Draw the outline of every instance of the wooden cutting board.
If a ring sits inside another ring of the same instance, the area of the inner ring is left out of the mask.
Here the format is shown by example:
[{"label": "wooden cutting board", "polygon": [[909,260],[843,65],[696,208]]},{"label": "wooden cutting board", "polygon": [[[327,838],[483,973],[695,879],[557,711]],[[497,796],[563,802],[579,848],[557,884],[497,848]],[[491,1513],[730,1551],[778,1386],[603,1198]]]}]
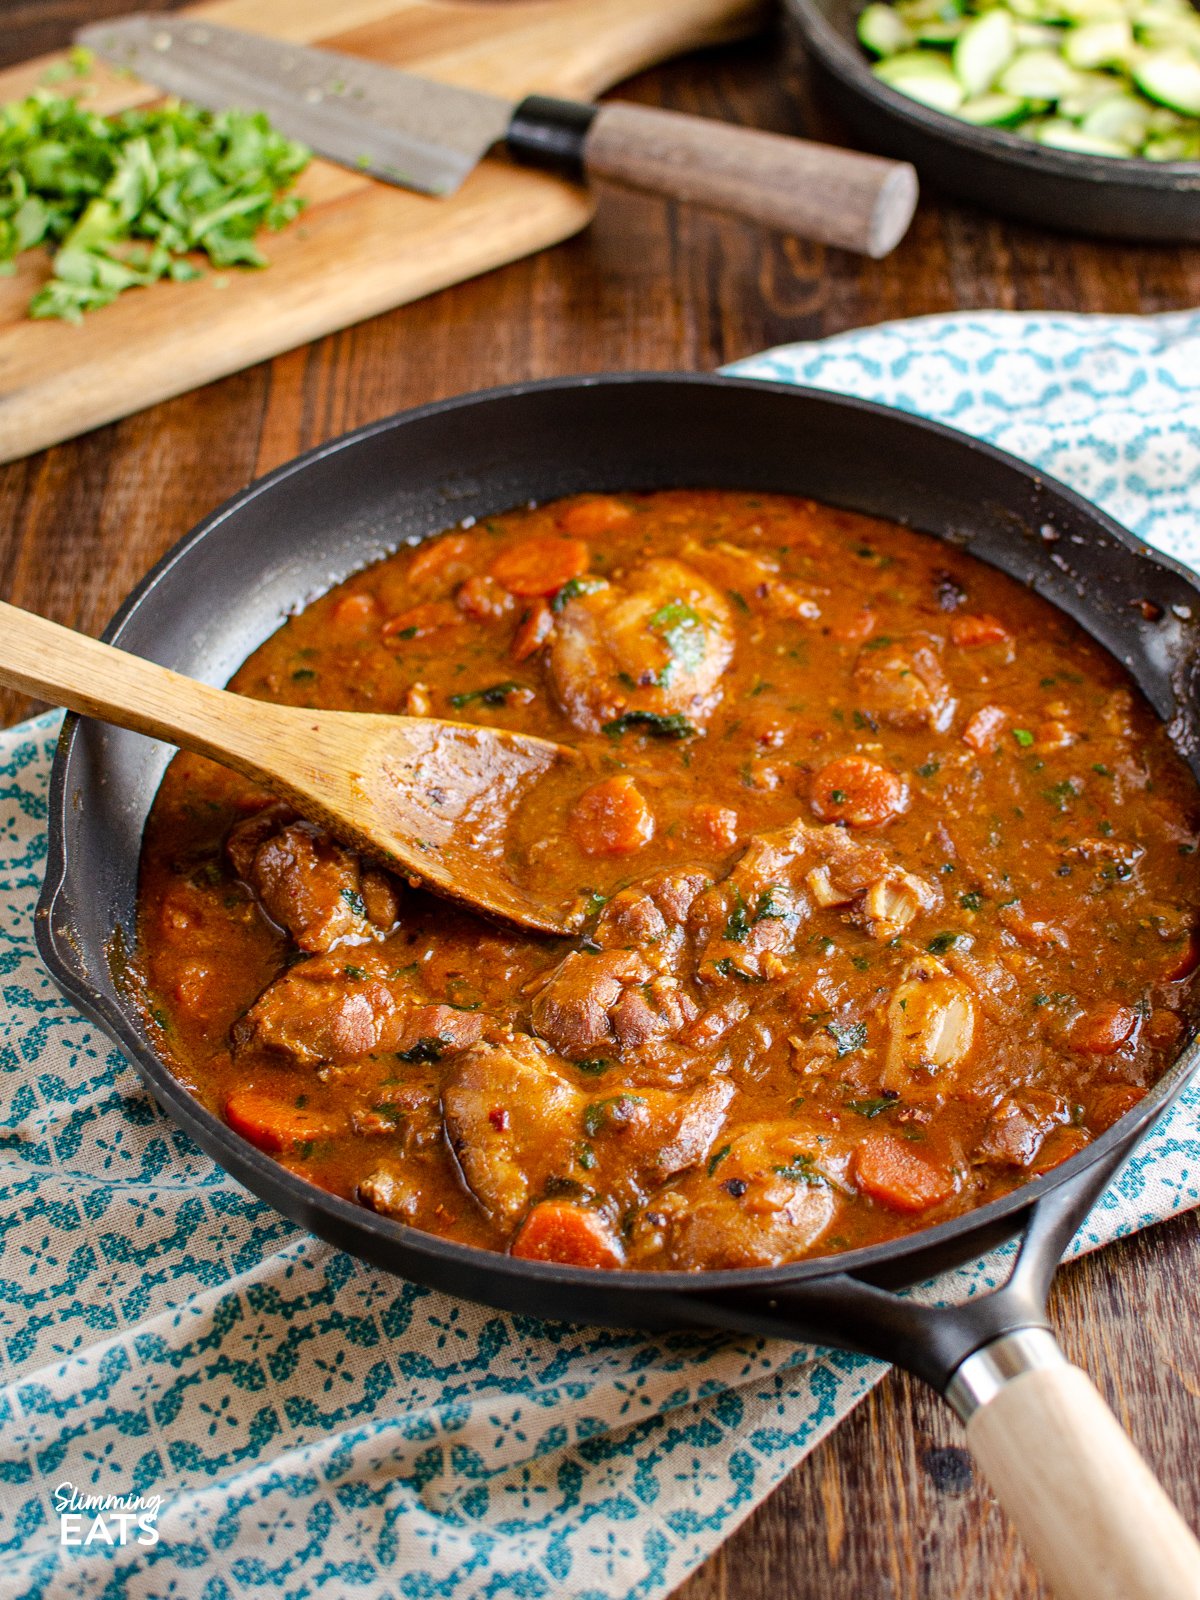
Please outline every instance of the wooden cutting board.
[{"label": "wooden cutting board", "polygon": [[[484,161],[453,198],[426,198],[317,161],[300,181],[309,205],[288,230],[263,237],[271,265],[264,271],[224,271],[185,284],[161,283],[127,293],[77,326],[28,320],[24,308],[49,269],[43,252],[25,255],[12,278],[0,278],[0,461],[12,460],[559,241],[587,225],[593,204],[583,189],[497,158]],[[762,19],[763,0],[401,0],[217,0],[191,8],[191,15],[299,42],[315,43],[515,98],[535,90],[589,100],[621,79],[672,54],[745,35]],[[156,91],[96,66],[88,105],[107,112],[156,98]],[[0,100],[30,93],[57,58],[46,57],[0,73]]]}]

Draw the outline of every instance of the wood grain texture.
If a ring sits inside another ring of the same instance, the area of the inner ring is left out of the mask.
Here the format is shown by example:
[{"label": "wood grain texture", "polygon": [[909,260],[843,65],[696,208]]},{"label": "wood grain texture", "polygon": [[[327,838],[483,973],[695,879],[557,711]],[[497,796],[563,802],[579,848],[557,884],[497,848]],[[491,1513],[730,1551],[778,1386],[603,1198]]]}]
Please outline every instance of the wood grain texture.
[{"label": "wood grain texture", "polygon": [[[709,368],[778,342],[819,337],[890,318],[976,307],[1147,312],[1200,304],[1200,251],[1069,240],[928,198],[900,249],[881,263],[776,238],[753,228],[655,200],[611,195],[587,231],[550,251],[387,314],[0,471],[0,596],[96,632],[140,573],[194,522],[255,476],[349,427],[440,396],[528,376],[620,368]],[[971,1465],[960,1426],[942,1403],[908,1377],[892,1373],[677,1593],[685,1600],[1046,1600],[1015,1535]],[[1068,1354],[1092,1375],[1186,1519],[1200,1525],[1200,1477],[1194,1468],[1200,1428],[1200,1224],[1193,1215],[1150,1231],[1062,1271],[1051,1308]],[[802,71],[779,36],[660,68],[621,90],[623,98],[815,137],[843,137],[813,106]],[[63,43],[72,27],[128,8],[119,0],[0,0],[0,52],[12,61]],[[28,708],[21,697],[0,693],[0,719],[12,722]]]},{"label": "wood grain texture", "polygon": [[683,200],[752,221],[800,239],[834,245],[878,258],[892,250],[908,228],[917,200],[917,179],[911,166],[815,142],[784,139],[776,135],[653,108],[619,103],[602,106],[586,139],[585,160],[590,176],[610,179],[642,192]]},{"label": "wood grain texture", "polygon": [[1065,1364],[1025,1372],[1007,1384],[968,1420],[967,1437],[972,1453],[1058,1600],[1194,1600],[1200,1592],[1200,1547],[1089,1378],[1079,1367]]},{"label": "wood grain texture", "polygon": [[[553,243],[585,227],[594,206],[588,191],[496,157],[483,161],[454,195],[433,200],[318,160],[299,180],[305,213],[268,243],[271,270],[210,272],[190,284],[160,282],[79,325],[28,320],[24,308],[49,269],[45,252],[28,252],[13,277],[0,280],[0,461],[11,460]],[[437,77],[519,96],[534,89],[589,97],[637,68],[685,48],[745,32],[762,14],[755,0],[514,0],[491,6],[443,0],[342,0],[335,9],[311,0],[209,0],[190,14],[250,30],[366,54]],[[86,85],[96,109],[113,110],[155,98],[147,86],[100,67]],[[50,65],[46,59],[0,74],[0,100],[28,92]]]}]

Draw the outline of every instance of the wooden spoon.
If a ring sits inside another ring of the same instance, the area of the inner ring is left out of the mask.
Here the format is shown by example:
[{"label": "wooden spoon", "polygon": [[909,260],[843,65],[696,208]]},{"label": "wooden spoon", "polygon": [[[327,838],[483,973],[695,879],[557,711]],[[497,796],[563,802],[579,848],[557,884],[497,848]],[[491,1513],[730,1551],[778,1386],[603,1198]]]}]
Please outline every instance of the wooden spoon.
[{"label": "wooden spoon", "polygon": [[505,863],[506,834],[514,810],[536,780],[574,752],[549,741],[460,722],[296,708],[254,700],[206,685],[0,601],[0,682],[49,702],[192,751],[248,775],[344,841],[397,870],[411,882],[473,909],[543,933],[566,934],[562,911],[540,902],[514,881]]}]

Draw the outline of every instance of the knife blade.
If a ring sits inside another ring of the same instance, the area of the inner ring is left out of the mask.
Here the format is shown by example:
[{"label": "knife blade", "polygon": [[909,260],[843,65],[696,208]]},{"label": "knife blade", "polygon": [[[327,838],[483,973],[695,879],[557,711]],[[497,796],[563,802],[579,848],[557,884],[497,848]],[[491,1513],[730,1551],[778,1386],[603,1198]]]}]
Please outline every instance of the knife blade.
[{"label": "knife blade", "polygon": [[351,55],[298,45],[241,30],[165,15],[139,15],[84,27],[75,40],[120,70],[129,70],[156,87],[210,109],[262,110],[287,137],[302,140],[324,157],[377,178],[435,196],[452,195],[492,146],[504,138],[512,117],[513,103],[499,97],[436,82]]},{"label": "knife blade", "polygon": [[630,188],[699,203],[807,238],[878,256],[889,253],[907,230],[917,199],[916,174],[910,165],[706,119],[613,101],[597,106],[532,94],[519,101],[429,79],[344,53],[304,46],[187,17],[142,14],[90,25],[77,33],[76,42],[148,83],[211,110],[263,111],[287,136],[304,141],[322,156],[384,181],[442,199],[453,194],[485,155],[499,144],[516,160],[550,169],[576,181],[599,175]]}]

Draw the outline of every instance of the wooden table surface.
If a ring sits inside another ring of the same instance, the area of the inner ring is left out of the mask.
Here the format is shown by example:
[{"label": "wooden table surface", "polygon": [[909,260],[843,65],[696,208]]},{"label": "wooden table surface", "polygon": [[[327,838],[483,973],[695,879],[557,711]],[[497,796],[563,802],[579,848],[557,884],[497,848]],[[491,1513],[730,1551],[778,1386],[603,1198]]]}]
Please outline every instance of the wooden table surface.
[{"label": "wooden table surface", "polygon": [[[359,326],[0,471],[0,596],[87,631],[98,631],[141,573],[196,520],[251,479],[330,436],[412,404],[521,377],[621,368],[709,368],[777,343],[826,335],[881,320],[971,307],[1145,313],[1200,304],[1200,249],[1138,247],[1068,240],[929,197],[904,245],[877,264],[655,202],[612,195],[588,233],[550,252]],[[678,1592],[677,1600],[1027,1600],[1044,1592],[987,1490],[972,1473],[958,1426],[940,1400],[894,1372]],[[1200,1234],[1193,1216],[1155,1229],[1061,1273],[1052,1310],[1068,1352],[1090,1370],[1194,1527],[1200,1525]],[[801,66],[781,35],[649,72],[623,92],[638,100],[794,132],[838,133],[813,109]],[[78,24],[130,9],[122,0],[0,0],[0,65],[57,47]],[[29,706],[0,691],[0,723],[16,720]]]}]

